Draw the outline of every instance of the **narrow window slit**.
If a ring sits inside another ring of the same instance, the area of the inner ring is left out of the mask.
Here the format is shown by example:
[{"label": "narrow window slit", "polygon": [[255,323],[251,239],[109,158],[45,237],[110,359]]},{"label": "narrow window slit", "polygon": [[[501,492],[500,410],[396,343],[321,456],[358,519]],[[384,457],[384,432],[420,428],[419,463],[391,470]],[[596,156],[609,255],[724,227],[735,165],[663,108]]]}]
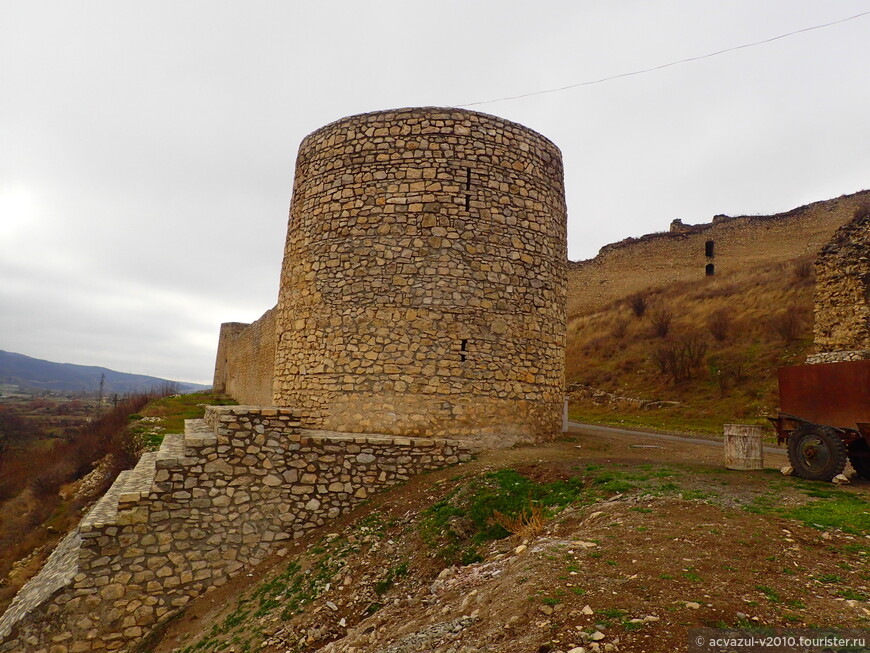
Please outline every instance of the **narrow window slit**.
[{"label": "narrow window slit", "polygon": [[468,211],[470,210],[470,190],[471,186],[472,172],[470,168],[466,168],[466,179],[465,192],[466,190],[465,199],[465,210]]},{"label": "narrow window slit", "polygon": [[468,340],[463,338],[460,342],[460,361],[463,362],[466,360],[467,353],[467,346]]}]

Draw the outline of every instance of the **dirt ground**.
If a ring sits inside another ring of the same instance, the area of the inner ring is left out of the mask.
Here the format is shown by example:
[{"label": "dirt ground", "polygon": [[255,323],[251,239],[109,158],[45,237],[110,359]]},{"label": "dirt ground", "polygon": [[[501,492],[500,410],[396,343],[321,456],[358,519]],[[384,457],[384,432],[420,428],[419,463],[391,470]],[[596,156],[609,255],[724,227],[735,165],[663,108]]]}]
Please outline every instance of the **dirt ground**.
[{"label": "dirt ground", "polygon": [[[485,453],[473,462],[424,475],[373,499],[336,523],[289,546],[253,571],[199,598],[158,637],[142,645],[141,651],[320,652],[324,653],[521,652],[617,651],[645,653],[687,651],[687,629],[699,627],[805,627],[870,628],[870,527],[870,481],[857,480],[842,489],[783,476],[777,471],[788,462],[784,453],[765,453],[765,471],[741,472],[724,470],[722,447],[584,427],[554,443]],[[466,564],[447,564],[422,533],[421,520],[429,507],[491,471],[510,468],[539,483],[572,479],[588,482],[595,499],[570,505],[550,519],[540,533],[524,540],[517,535],[481,544],[479,560]],[[859,524],[842,528],[786,516],[790,510],[827,501],[858,509]]]}]

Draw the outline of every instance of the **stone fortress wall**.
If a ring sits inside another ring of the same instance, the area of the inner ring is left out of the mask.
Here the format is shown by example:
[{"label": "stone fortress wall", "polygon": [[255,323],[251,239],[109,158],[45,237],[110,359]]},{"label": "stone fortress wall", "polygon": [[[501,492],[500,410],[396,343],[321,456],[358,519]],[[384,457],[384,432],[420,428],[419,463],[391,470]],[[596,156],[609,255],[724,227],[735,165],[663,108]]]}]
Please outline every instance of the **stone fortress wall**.
[{"label": "stone fortress wall", "polygon": [[252,324],[236,323],[225,323],[221,325],[216,360],[214,379],[214,391],[232,396],[242,404],[250,405],[273,406],[272,392],[277,335],[276,328],[276,308],[268,311]]},{"label": "stone fortress wall", "polygon": [[837,229],[851,220],[857,208],[870,200],[870,190],[814,203],[783,213],[767,216],[715,217],[712,223],[689,226],[675,220],[669,232],[628,239],[602,248],[596,257],[589,260],[569,263],[568,282],[568,317],[594,311],[613,301],[650,288],[662,287],[676,281],[700,279],[709,274],[719,275],[765,263],[771,263],[816,253],[828,242]]},{"label": "stone fortress wall", "polygon": [[[346,512],[373,493],[424,471],[467,460],[480,445],[506,445],[518,438],[553,436],[560,430],[564,374],[566,226],[561,157],[555,145],[526,128],[488,115],[452,109],[404,109],[345,118],[311,134],[300,148],[278,305],[252,324],[226,323],[220,329],[214,387],[254,406],[207,407],[204,420],[188,420],[185,434],[167,434],[158,452],[144,453],[135,469],[122,473],[107,493],[57,548],[39,574],[24,586],[0,620],[0,652],[70,653],[129,650],[154,626],[181,610],[191,599],[262,561],[276,544],[299,537]],[[421,437],[446,434],[469,439]]]},{"label": "stone fortress wall", "polygon": [[344,118],[309,135],[299,148],[277,313],[272,398],[268,402],[261,362],[269,355],[251,344],[268,341],[266,316],[246,330],[224,325],[214,387],[263,405],[292,406],[306,427],[355,432],[473,437],[488,444],[507,445],[520,438],[550,437],[560,431],[564,376],[566,256],[566,214],[561,153],[549,140],[520,125],[472,111],[425,108],[380,112]]},{"label": "stone fortress wall", "polygon": [[838,229],[831,240],[822,248],[816,259],[814,341],[818,353],[808,358],[808,363],[827,363],[870,358],[870,199],[856,209],[852,220]]},{"label": "stone fortress wall", "polygon": [[23,587],[0,620],[0,653],[70,653],[129,650],[157,623],[167,619],[199,595],[262,561],[276,543],[292,540],[346,512],[378,490],[410,478],[413,474],[470,459],[470,444],[461,441],[300,431],[298,418],[285,409],[228,406],[207,408],[205,420],[188,420],[186,435],[168,434],[159,451],[143,455],[135,469],[122,473],[107,493],[53,553],[39,574]]}]

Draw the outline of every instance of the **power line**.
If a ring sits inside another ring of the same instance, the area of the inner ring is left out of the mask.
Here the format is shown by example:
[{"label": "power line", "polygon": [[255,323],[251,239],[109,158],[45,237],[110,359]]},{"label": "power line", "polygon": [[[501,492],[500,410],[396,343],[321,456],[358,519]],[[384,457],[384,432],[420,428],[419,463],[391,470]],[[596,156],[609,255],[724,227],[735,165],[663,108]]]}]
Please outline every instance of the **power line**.
[{"label": "power line", "polygon": [[598,84],[618,79],[647,73],[686,63],[700,60],[743,49],[765,44],[802,33],[825,28],[849,21],[868,15],[870,11],[867,11],[842,19],[827,23],[804,28],[762,40],[723,49],[718,51],[674,61],[652,67],[614,75],[592,80],[577,83],[557,88],[535,91],[517,95],[456,105],[460,107],[468,107],[559,92],[579,87]]}]

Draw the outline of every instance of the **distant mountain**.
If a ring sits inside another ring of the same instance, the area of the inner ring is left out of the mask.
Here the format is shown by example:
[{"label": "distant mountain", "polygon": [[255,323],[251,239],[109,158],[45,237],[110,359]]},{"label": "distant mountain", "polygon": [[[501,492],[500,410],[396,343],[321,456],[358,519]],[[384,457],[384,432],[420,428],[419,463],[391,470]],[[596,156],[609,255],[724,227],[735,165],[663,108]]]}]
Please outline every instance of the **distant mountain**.
[{"label": "distant mountain", "polygon": [[51,362],[15,353],[0,350],[0,384],[15,385],[26,391],[41,390],[61,392],[95,393],[99,391],[101,376],[105,375],[103,391],[105,395],[117,393],[122,394],[158,389],[169,384],[177,387],[179,392],[192,392],[210,387],[200,384],[172,381],[165,379],[142,375],[123,373],[101,367]]}]

